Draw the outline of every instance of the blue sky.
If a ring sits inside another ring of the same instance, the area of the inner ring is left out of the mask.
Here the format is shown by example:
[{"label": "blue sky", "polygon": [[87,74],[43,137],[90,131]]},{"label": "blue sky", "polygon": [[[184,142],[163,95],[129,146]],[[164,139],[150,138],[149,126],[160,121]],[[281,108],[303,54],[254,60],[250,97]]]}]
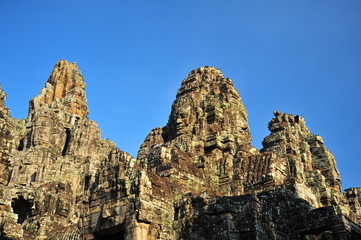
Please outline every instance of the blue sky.
[{"label": "blue sky", "polygon": [[72,1],[19,0],[19,1],[0,1],[0,81],[8,96],[7,104],[14,118],[26,118],[29,100],[39,94],[57,60],[64,59],[77,63],[86,80],[90,118],[99,123],[103,136],[116,142],[119,148],[136,156],[139,146],[152,128],[166,125],[176,93],[182,81],[192,69],[207,65],[219,67],[226,76],[233,80],[247,108],[254,146],[261,148],[262,139],[269,134],[267,126],[275,110],[303,116],[312,132],[323,137],[326,145],[335,156],[344,188],[361,185],[361,160],[358,152],[361,147],[360,135],[361,101],[361,0],[337,1],[330,0],[276,1],[230,1],[194,0],[173,1],[113,0],[106,1],[82,0]]}]

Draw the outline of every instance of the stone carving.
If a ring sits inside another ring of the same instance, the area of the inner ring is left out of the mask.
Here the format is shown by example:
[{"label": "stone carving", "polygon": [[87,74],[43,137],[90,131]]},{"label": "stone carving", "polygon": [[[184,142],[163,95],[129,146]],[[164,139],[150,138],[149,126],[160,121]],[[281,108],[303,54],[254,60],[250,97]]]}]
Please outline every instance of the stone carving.
[{"label": "stone carving", "polygon": [[5,93],[0,87],[0,230],[0,239],[102,240],[107,239],[361,239],[361,192],[359,188],[351,188],[342,193],[339,173],[334,158],[321,137],[311,133],[302,117],[276,112],[269,125],[270,135],[263,140],[263,149],[259,150],[252,146],[246,108],[232,82],[219,69],[206,66],[192,71],[183,81],[173,105],[167,125],[153,129],[146,138],[135,158],[117,148],[113,142],[101,138],[97,124],[88,118],[84,79],[75,63],[60,60],[56,65],[40,95],[31,100],[28,118],[23,120],[11,118],[9,110],[5,105]]}]

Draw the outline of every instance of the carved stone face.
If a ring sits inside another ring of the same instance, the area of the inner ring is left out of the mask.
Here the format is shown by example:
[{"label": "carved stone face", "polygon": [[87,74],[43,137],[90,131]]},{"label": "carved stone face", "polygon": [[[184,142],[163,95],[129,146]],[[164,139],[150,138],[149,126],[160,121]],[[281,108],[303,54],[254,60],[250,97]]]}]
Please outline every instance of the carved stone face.
[{"label": "carved stone face", "polygon": [[180,135],[185,134],[189,132],[190,116],[190,112],[191,108],[189,105],[189,107],[181,109],[180,110],[177,114],[176,123],[176,129],[177,135]]},{"label": "carved stone face", "polygon": [[45,117],[46,116],[41,116],[37,118],[35,123],[33,127],[32,137],[34,146],[46,146],[50,144],[51,144],[51,121],[50,119]]}]

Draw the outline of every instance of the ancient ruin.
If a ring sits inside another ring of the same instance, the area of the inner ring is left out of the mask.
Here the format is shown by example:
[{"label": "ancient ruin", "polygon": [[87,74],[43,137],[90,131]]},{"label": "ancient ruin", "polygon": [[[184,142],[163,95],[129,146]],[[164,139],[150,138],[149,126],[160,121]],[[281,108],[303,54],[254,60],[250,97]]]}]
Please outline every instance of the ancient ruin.
[{"label": "ancient ruin", "polygon": [[291,239],[302,240],[331,239],[361,239],[361,188],[351,188],[341,192],[341,183],[334,156],[326,147],[322,137],[311,133],[302,117],[276,111],[268,127],[271,133],[263,140],[263,149],[257,149],[251,145],[251,138],[246,109],[232,81],[217,68],[205,66],[192,71],[183,81],[175,100],[166,126],[154,128],[145,139],[136,158],[117,148],[113,141],[102,139],[97,123],[89,119],[84,80],[76,64],[61,60],[56,65],[40,94],[31,100],[27,119],[19,120],[11,117],[9,109],[5,105],[6,94],[0,89],[0,239],[25,240],[60,240],[183,239]]}]

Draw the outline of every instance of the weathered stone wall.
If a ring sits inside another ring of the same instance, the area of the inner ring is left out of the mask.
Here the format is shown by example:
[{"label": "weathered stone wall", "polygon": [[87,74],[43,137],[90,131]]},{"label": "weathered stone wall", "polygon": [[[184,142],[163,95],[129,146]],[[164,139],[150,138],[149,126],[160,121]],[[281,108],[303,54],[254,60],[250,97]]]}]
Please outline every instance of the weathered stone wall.
[{"label": "weathered stone wall", "polygon": [[30,106],[30,114],[38,108],[40,108],[45,105],[53,109],[58,109],[64,113],[73,114],[79,117],[83,117],[88,115],[88,110],[86,97],[85,90],[85,84],[84,79],[77,67],[76,63],[70,63],[65,60],[61,60],[57,62],[46,84],[45,88],[43,88],[40,95],[32,99]]},{"label": "weathered stone wall", "polygon": [[[116,148],[113,142],[101,139],[99,129],[96,123],[87,118],[88,109],[86,104],[85,89],[85,84],[78,67],[74,64],[61,60],[56,65],[45,87],[38,96],[31,100],[28,118],[18,123],[7,114],[1,119],[6,128],[3,137],[8,131],[8,140],[1,145],[2,156],[1,161],[5,166],[2,172],[4,186],[1,190],[4,216],[1,220],[1,235],[24,239],[60,239],[58,236],[68,236],[61,239],[81,239],[84,231],[82,227],[89,212],[89,202],[93,203],[99,194],[97,190],[105,195],[104,204],[106,204],[116,196],[121,196],[124,189],[121,179],[117,179],[113,169],[120,172],[119,176],[124,178],[125,169],[131,169],[130,162],[135,162],[132,157]],[[112,186],[106,185],[102,174],[108,175]],[[2,100],[2,112],[7,113]],[[103,165],[106,165],[108,171],[104,173]],[[17,128],[12,125],[19,124]]]},{"label": "weathered stone wall", "polygon": [[355,222],[361,224],[361,189],[360,187],[358,188],[350,188],[345,190],[345,193],[344,193],[350,207],[351,211],[350,215],[349,217]]},{"label": "weathered stone wall", "polygon": [[213,198],[197,196],[193,197],[189,196],[184,198],[177,208],[177,222],[181,229],[179,235],[180,239],[296,239],[356,239],[357,235],[354,232],[360,233],[361,228],[357,227],[352,230],[351,228],[352,222],[337,214],[337,212],[332,206],[313,210],[311,205],[306,201],[299,198],[295,198],[291,191],[284,189],[279,189],[276,191],[265,192],[257,194],[217,198]]},{"label": "weathered stone wall", "polygon": [[142,144],[136,159],[117,148],[113,142],[102,139],[98,125],[88,118],[84,79],[75,63],[60,60],[56,65],[40,95],[31,100],[28,118],[23,120],[13,119],[5,105],[5,93],[0,88],[0,239],[104,240],[109,239],[279,239],[361,239],[361,192],[359,188],[351,188],[342,193],[340,179],[334,157],[325,146],[322,138],[311,133],[302,117],[276,112],[269,125],[271,134],[265,138],[262,150],[258,150],[250,144],[251,139],[245,107],[231,80],[225,77],[219,69],[205,66],[192,71],[183,81],[173,105],[167,125],[153,129]]},{"label": "weathered stone wall", "polygon": [[10,201],[6,201],[9,195],[9,191],[8,186],[9,177],[13,171],[14,163],[12,160],[14,153],[20,145],[20,137],[25,133],[24,121],[19,120],[11,118],[9,109],[5,105],[6,96],[4,92],[0,86],[0,147],[0,206],[0,228],[3,229],[8,228],[15,232],[21,230],[21,226],[16,223],[17,215],[13,213]]},{"label": "weathered stone wall", "polygon": [[[341,186],[340,175],[337,169],[335,159],[331,152],[325,147],[324,142],[321,136],[312,134],[306,126],[303,118],[299,116],[294,116],[290,114],[286,114],[274,111],[275,118],[273,118],[269,124],[270,135],[265,138],[263,142],[264,147],[260,152],[271,152],[275,153],[284,159],[284,163],[288,166],[289,172],[287,179],[292,181],[298,195],[307,200],[315,207],[319,207],[333,205],[337,205],[341,207],[347,205],[346,201],[341,192]],[[349,210],[345,206],[344,213],[348,213]]]}]

